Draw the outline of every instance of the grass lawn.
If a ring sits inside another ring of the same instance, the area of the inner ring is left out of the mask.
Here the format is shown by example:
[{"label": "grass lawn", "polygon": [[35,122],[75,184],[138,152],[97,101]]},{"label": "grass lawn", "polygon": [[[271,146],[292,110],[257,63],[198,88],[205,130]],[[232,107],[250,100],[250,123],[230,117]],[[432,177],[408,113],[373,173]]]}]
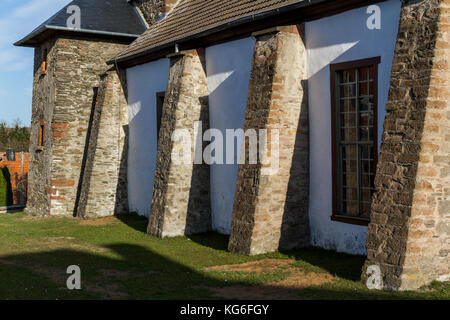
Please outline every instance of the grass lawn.
[{"label": "grass lawn", "polygon": [[[84,222],[79,220],[64,218],[33,218],[21,213],[0,216],[0,299],[247,299],[251,298],[260,299],[450,299],[450,283],[435,283],[428,287],[412,292],[369,291],[359,280],[361,267],[365,257],[347,255],[316,249],[308,249],[249,257],[230,254],[226,251],[227,237],[212,233],[203,235],[170,239],[156,239],[145,234],[147,220],[134,216],[119,219],[111,218]],[[66,287],[66,268],[71,265],[79,265],[82,273],[81,290],[70,291]]]}]

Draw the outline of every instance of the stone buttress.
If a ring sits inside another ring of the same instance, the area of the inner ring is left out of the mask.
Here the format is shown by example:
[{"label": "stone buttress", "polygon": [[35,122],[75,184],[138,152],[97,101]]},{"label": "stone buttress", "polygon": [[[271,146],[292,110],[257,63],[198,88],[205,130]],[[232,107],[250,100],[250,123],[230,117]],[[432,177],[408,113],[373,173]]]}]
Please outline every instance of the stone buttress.
[{"label": "stone buttress", "polygon": [[378,268],[381,272],[381,280],[380,287],[399,290],[416,289],[435,280],[448,280],[450,276],[449,268],[450,232],[450,58],[450,0],[430,0],[428,1],[403,1],[399,30],[391,77],[391,86],[387,105],[381,149],[375,182],[377,191],[374,196],[366,246],[368,253],[362,276],[364,283],[368,278],[375,279],[376,275],[371,273]]},{"label": "stone buttress", "polygon": [[127,171],[128,127],[128,109],[124,89],[127,85],[122,83],[117,72],[113,69],[102,76],[100,86],[96,95],[96,101],[92,113],[86,141],[85,151],[82,167],[82,176],[80,180],[79,194],[76,200],[77,216],[85,218],[92,218],[117,214],[128,214]]},{"label": "stone buttress", "polygon": [[[239,166],[229,247],[230,252],[253,255],[283,249],[289,249],[309,245],[309,227],[308,208],[309,186],[309,143],[308,120],[306,54],[303,38],[304,32],[303,27],[293,26],[285,26],[257,33],[249,90],[244,131],[267,129],[267,149],[263,156],[268,162],[263,165],[259,159],[258,164],[250,164],[248,151],[246,147],[246,162]],[[279,138],[271,134],[278,131]]]},{"label": "stone buttress", "polygon": [[[202,154],[203,146],[202,137],[204,131],[209,128],[208,92],[205,67],[204,50],[191,50],[172,56],[168,82],[162,114],[161,126],[159,136],[158,152],[154,183],[153,195],[148,230],[149,234],[160,237],[170,237],[205,232],[211,229],[211,222],[209,166],[199,161],[195,162],[195,149],[201,149],[197,153],[197,157]],[[191,157],[185,161],[181,157],[187,146],[190,148],[184,153]],[[196,130],[199,120],[203,131]],[[176,134],[178,139],[172,139]],[[194,141],[201,141],[195,145]]]}]

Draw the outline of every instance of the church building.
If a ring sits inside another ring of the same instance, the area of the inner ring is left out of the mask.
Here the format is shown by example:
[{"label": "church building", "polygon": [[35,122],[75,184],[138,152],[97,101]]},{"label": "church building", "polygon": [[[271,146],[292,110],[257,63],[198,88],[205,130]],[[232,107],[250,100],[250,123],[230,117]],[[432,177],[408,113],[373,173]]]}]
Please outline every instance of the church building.
[{"label": "church building", "polygon": [[[74,0],[15,45],[35,47],[33,105],[30,155],[28,213],[36,215],[93,218],[134,212],[149,218],[148,234],[158,237],[172,237],[212,231],[230,235],[229,251],[247,255],[312,246],[353,254],[368,255],[361,276],[365,282],[375,268],[381,272],[384,289],[415,289],[434,280],[450,280],[450,0],[395,0],[377,1],[343,0],[110,0],[106,1]],[[179,162],[180,152],[189,155]]]}]

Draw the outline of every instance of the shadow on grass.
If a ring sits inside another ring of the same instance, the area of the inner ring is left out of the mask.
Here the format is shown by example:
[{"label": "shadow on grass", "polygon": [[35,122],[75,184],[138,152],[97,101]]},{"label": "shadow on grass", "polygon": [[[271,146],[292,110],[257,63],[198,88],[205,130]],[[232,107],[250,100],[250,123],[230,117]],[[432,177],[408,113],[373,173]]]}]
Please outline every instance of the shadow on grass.
[{"label": "shadow on grass", "polygon": [[[190,236],[190,242],[182,238],[172,239],[149,239],[148,244],[145,237],[136,235],[136,239],[145,243],[135,244],[127,242],[100,246],[89,243],[84,244],[76,239],[62,237],[48,243],[37,243],[32,252],[27,252],[0,256],[0,299],[153,299],[157,300],[168,299],[192,300],[199,299],[237,298],[233,296],[214,296],[218,288],[234,286],[227,291],[232,293],[241,290],[245,293],[249,285],[253,285],[252,293],[257,294],[244,297],[250,299],[262,299],[258,292],[270,292],[264,299],[298,298],[303,299],[400,299],[450,298],[448,285],[425,292],[396,293],[384,291],[368,291],[359,280],[360,272],[364,257],[354,256],[312,248],[263,255],[254,259],[239,257],[227,253],[228,236],[212,233]],[[291,257],[297,259],[295,266],[307,272],[328,272],[339,277],[335,282],[306,288],[295,288],[269,285],[263,275],[249,276],[237,274],[205,271],[203,267],[262,259],[267,258],[285,259]],[[66,271],[69,265],[80,265],[82,274],[82,291],[71,291],[66,288],[66,281],[69,276]],[[147,219],[138,216],[128,215],[119,218],[129,227],[142,233],[146,231]]]},{"label": "shadow on grass", "polygon": [[[3,279],[0,283],[0,299],[171,299],[188,300],[217,298],[212,295],[208,288],[219,288],[232,285],[237,285],[236,290],[249,284],[242,280],[234,280],[226,282],[221,278],[193,269],[138,245],[118,244],[101,247],[102,252],[87,252],[70,249],[60,249],[49,251],[6,256],[0,257],[0,272]],[[427,297],[422,293],[413,293],[406,295],[398,295],[387,292],[369,292],[359,286],[357,291],[351,287],[322,286],[297,289],[279,287],[273,288],[264,284],[257,284],[257,290],[276,290],[277,295],[266,299],[279,299],[285,297],[289,297],[325,299],[367,299],[398,298],[418,299]],[[81,290],[69,291],[66,286],[67,277],[66,270],[69,265],[78,265],[81,269]],[[301,259],[307,258],[311,262],[317,261],[321,266],[327,266],[326,260],[334,257],[320,259],[317,252],[311,252],[310,255],[302,254]],[[217,246],[221,240],[217,237]]]},{"label": "shadow on grass", "polygon": [[[200,234],[186,236],[191,240],[203,246],[211,248],[216,250],[227,251],[229,236],[220,234],[215,232],[208,232]],[[129,213],[131,214],[120,215],[116,215],[116,218],[126,225],[135,230],[142,233],[147,233],[148,219],[135,213]]]},{"label": "shadow on grass", "polygon": [[352,281],[360,281],[361,271],[366,258],[365,256],[353,255],[320,249],[311,247],[303,249],[281,252],[284,254],[295,257],[296,261],[303,261],[308,263],[313,266],[324,270],[335,276]]},{"label": "shadow on grass", "polygon": [[148,218],[144,216],[141,216],[134,212],[130,213],[117,215],[114,216],[118,219],[123,223],[133,229],[137,231],[143,233],[147,233]]},{"label": "shadow on grass", "polygon": [[222,251],[228,251],[228,247],[229,237],[228,235],[224,235],[214,232],[209,232],[207,233],[200,234],[194,235],[190,235],[189,238],[190,239],[195,242],[203,246]]},{"label": "shadow on grass", "polygon": [[[308,248],[286,251],[280,251],[281,254],[291,257],[300,262],[302,267],[309,269],[304,263],[312,265],[312,269],[321,269],[341,278],[352,281],[360,281],[362,267],[365,261],[365,256],[352,255],[310,247]],[[220,234],[213,232],[203,234],[188,236],[191,240],[203,246],[223,251],[228,251],[228,246],[229,236]],[[269,258],[272,254],[268,254]]]},{"label": "shadow on grass", "polygon": [[[87,252],[70,249],[60,249],[52,251],[6,256],[0,257],[0,272],[2,279],[9,279],[0,283],[0,299],[125,299],[197,299],[208,298],[208,292],[204,289],[193,289],[197,286],[218,285],[218,283],[189,268],[138,245],[119,244],[102,247],[102,253]],[[69,276],[66,271],[69,265],[78,265],[81,270],[82,278],[81,282],[82,290],[71,291],[66,288],[66,281]]]},{"label": "shadow on grass", "polygon": [[[339,253],[311,247],[309,248],[285,251],[280,252],[294,258],[298,261],[304,261],[318,268],[325,270],[331,274],[350,281],[360,281],[362,267],[365,261],[365,256],[351,255],[343,253]],[[200,245],[211,248],[215,250],[228,251],[229,236],[220,234],[215,232],[206,233],[188,236],[189,239]],[[133,213],[133,214],[121,215],[115,216],[121,221],[138,232],[146,233],[147,227],[148,219]]]}]

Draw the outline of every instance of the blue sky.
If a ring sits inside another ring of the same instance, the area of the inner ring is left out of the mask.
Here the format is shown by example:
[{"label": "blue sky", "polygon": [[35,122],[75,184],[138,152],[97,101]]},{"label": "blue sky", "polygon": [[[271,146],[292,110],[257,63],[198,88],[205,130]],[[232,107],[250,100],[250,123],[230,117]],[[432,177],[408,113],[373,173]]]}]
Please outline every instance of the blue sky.
[{"label": "blue sky", "polygon": [[62,8],[72,0],[0,0],[0,120],[4,120],[11,124],[16,119],[20,119],[23,124],[29,125],[31,120],[32,86],[32,77],[34,49],[28,48],[14,47],[13,43],[19,40],[28,34],[35,28]]}]

